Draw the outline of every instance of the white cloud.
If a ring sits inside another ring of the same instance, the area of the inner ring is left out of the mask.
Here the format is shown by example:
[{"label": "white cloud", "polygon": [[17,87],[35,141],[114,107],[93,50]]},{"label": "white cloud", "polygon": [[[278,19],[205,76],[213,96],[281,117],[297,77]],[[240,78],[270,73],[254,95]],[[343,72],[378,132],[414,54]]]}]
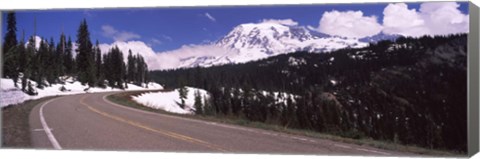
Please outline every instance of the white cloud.
[{"label": "white cloud", "polygon": [[141,38],[141,36],[135,33],[131,32],[124,31],[120,31],[116,30],[113,26],[108,25],[104,25],[101,27],[102,31],[102,35],[106,37],[111,38],[115,41],[127,41],[133,39],[137,39]]},{"label": "white cloud", "polygon": [[216,20],[213,16],[208,13],[205,13],[204,15],[213,22],[216,22]]},{"label": "white cloud", "polygon": [[232,52],[224,48],[214,45],[207,44],[205,45],[185,45],[178,49],[169,51],[161,52],[156,52],[149,46],[145,43],[141,41],[130,41],[126,42],[118,41],[111,44],[99,44],[102,54],[106,54],[110,49],[116,46],[123,52],[124,61],[127,62],[128,52],[130,49],[134,55],[139,54],[144,58],[150,70],[167,69],[177,68],[182,65],[181,60],[182,59],[193,57],[214,56],[218,57],[219,56],[226,55]]},{"label": "white cloud", "polygon": [[318,31],[326,34],[339,36],[346,37],[360,38],[374,35],[380,33],[382,29],[382,25],[377,22],[377,16],[364,16],[362,11],[350,11],[342,12],[334,10],[330,12],[324,12],[321,19],[319,23],[319,28],[317,28]]},{"label": "white cloud", "polygon": [[174,50],[157,53],[157,58],[162,60],[162,62],[158,68],[153,68],[156,69],[169,69],[176,68],[183,65],[182,64],[181,59],[185,59],[195,57],[213,56],[218,57],[226,55],[232,53],[232,51],[219,46],[207,44],[208,45],[185,45],[178,49]]},{"label": "white cloud", "polygon": [[163,38],[169,41],[173,41],[173,38],[169,36],[165,35],[162,35],[162,39]]},{"label": "white cloud", "polygon": [[384,10],[384,17],[383,22],[384,28],[383,32],[387,34],[398,34],[406,36],[412,36],[416,37],[424,35],[441,35],[459,33],[464,33],[468,32],[469,20],[468,14],[463,14],[458,8],[459,4],[455,2],[427,2],[421,4],[419,11],[412,9],[408,9],[408,6],[404,3],[389,4]]},{"label": "white cloud", "polygon": [[162,62],[157,58],[157,56],[154,50],[142,41],[130,41],[126,42],[122,41],[117,41],[111,44],[100,44],[99,46],[102,53],[105,54],[112,48],[116,46],[122,51],[125,63],[126,61],[127,63],[128,52],[130,49],[135,56],[137,53],[143,57],[147,64],[150,70],[157,68],[157,69],[161,67],[158,65]]},{"label": "white cloud", "polygon": [[104,25],[101,27],[102,31],[102,35],[106,37],[110,37],[115,35],[118,31],[116,29],[109,25]]},{"label": "white cloud", "polygon": [[162,41],[156,38],[152,38],[151,41],[153,44],[160,45],[163,43]]},{"label": "white cloud", "polygon": [[265,19],[261,22],[264,23],[273,23],[285,25],[290,26],[297,26],[298,24],[298,22],[294,21],[291,19]]},{"label": "white cloud", "polygon": [[112,38],[116,41],[127,41],[133,39],[137,39],[141,38],[141,36],[137,34],[130,32],[121,32],[117,34]]}]

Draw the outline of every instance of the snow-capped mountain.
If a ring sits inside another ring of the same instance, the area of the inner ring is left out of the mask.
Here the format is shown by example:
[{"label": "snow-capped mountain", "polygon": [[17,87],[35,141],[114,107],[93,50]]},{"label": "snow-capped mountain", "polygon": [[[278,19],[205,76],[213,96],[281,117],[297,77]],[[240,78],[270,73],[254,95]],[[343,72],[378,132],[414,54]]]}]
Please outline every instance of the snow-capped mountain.
[{"label": "snow-capped mountain", "polygon": [[201,53],[188,57],[180,58],[178,67],[193,67],[198,66],[209,67],[207,66],[235,63],[241,63],[266,58],[277,55],[299,51],[320,52],[331,51],[349,47],[356,48],[368,46],[368,43],[385,39],[394,39],[396,36],[381,34],[374,36],[361,39],[353,38],[348,38],[323,34],[295,24],[277,23],[268,21],[257,23],[250,23],[238,25],[230,32],[225,36],[216,42],[211,44],[226,50],[224,54],[202,56]]},{"label": "snow-capped mountain", "polygon": [[159,70],[194,67],[198,66],[205,67],[227,64],[238,63],[243,63],[288,53],[299,51],[315,52],[316,53],[332,51],[344,48],[356,48],[368,46],[370,43],[386,39],[392,40],[399,37],[380,33],[374,36],[363,38],[349,38],[337,36],[333,36],[321,33],[309,27],[299,26],[297,22],[286,20],[264,20],[263,22],[242,24],[235,27],[227,34],[218,40],[207,44],[196,44],[184,45],[178,49],[160,52],[156,52],[147,44],[141,41],[127,41],[129,42],[118,41],[111,44],[99,44],[103,54],[115,46],[119,47],[126,58],[130,49],[134,55],[138,53],[144,57],[151,70]]},{"label": "snow-capped mountain", "polygon": [[402,36],[400,35],[394,35],[386,34],[382,32],[376,35],[363,38],[359,39],[359,41],[369,43],[375,43],[382,40],[388,40],[393,41]]}]

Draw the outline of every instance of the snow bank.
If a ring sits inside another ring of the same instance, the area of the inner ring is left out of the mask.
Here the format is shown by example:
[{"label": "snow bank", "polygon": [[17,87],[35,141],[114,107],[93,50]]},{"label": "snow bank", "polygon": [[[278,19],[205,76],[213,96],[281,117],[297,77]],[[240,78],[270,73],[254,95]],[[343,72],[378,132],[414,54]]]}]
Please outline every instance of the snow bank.
[{"label": "snow bank", "polygon": [[209,98],[207,91],[198,88],[186,87],[188,91],[187,99],[185,101],[186,108],[182,109],[179,105],[181,101],[178,89],[172,91],[166,92],[162,92],[146,93],[136,96],[132,96],[132,99],[138,103],[156,109],[161,109],[169,112],[181,114],[193,114],[195,109],[194,107],[195,91],[199,91],[202,98],[205,97]]},{"label": "snow bank", "polygon": [[[46,87],[42,89],[37,89],[38,95],[34,96],[31,96],[23,92],[18,88],[14,87],[14,82],[10,79],[1,78],[0,89],[1,87],[0,94],[0,107],[4,107],[9,105],[21,103],[27,100],[37,99],[50,96],[65,95],[69,95],[85,93],[103,92],[116,91],[121,91],[144,90],[149,90],[164,89],[161,85],[151,82],[147,84],[143,84],[144,87],[139,87],[139,86],[131,84],[127,84],[128,88],[124,90],[116,88],[106,87],[108,88],[102,88],[94,87],[90,88],[86,85],[82,85],[79,81],[73,81],[73,79],[66,79],[64,84],[54,84],[50,87]],[[30,81],[33,87],[36,87],[36,82]],[[61,86],[65,87],[66,91],[61,91]],[[21,87],[20,81],[16,84]],[[144,88],[147,86],[148,84],[148,88]]]}]

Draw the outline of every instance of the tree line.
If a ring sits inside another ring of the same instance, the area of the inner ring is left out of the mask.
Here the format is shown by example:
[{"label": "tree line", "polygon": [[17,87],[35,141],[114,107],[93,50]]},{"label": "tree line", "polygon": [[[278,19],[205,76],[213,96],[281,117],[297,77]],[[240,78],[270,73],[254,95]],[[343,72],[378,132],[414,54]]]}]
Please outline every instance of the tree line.
[{"label": "tree line", "polygon": [[[173,70],[153,71],[150,76],[154,81],[164,84],[166,88],[176,88],[186,85],[205,89],[211,94],[210,98],[195,96],[197,114],[236,118],[272,124],[290,128],[303,129],[339,135],[352,138],[370,138],[404,144],[421,146],[426,148],[443,149],[466,152],[467,144],[466,62],[467,34],[455,35],[413,38],[400,37],[395,41],[381,41],[364,48],[347,48],[331,52],[320,53],[297,52],[241,64],[233,64],[203,68],[184,68]],[[305,64],[293,65],[291,60],[305,60]]]},{"label": "tree line", "polygon": [[[148,67],[143,57],[138,54],[133,56],[130,49],[126,64],[124,61],[123,54],[116,45],[106,53],[102,55],[98,41],[93,45],[91,40],[86,19],[82,20],[78,29],[75,43],[78,49],[74,49],[72,39],[63,33],[59,36],[59,41],[56,45],[52,36],[48,42],[45,38],[37,39],[35,35],[30,36],[26,43],[24,32],[19,42],[17,38],[16,17],[14,12],[7,13],[7,31],[5,35],[3,46],[3,72],[2,77],[7,78],[11,78],[14,82],[16,87],[20,87],[16,84],[20,81],[22,90],[31,95],[35,94],[32,84],[29,80],[35,81],[37,88],[43,89],[44,87],[59,83],[64,84],[66,78],[71,77],[79,81],[83,85],[87,85],[90,87],[100,87],[104,88],[107,86],[123,89],[127,87],[127,83],[132,83],[137,85],[141,85],[149,81],[149,76]],[[35,45],[39,42],[39,46]]]}]

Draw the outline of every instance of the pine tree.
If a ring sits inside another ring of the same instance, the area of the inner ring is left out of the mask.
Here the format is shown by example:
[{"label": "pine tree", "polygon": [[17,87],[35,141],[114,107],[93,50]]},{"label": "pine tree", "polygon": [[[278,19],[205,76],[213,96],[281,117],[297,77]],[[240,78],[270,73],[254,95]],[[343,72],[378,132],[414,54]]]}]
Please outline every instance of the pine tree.
[{"label": "pine tree", "polygon": [[87,84],[91,87],[95,85],[96,81],[95,71],[95,67],[93,47],[91,42],[90,39],[90,34],[88,30],[88,26],[86,20],[84,19],[81,23],[77,32],[77,39],[76,43],[78,44],[78,49],[76,50],[77,54],[76,61],[77,62],[78,80],[83,84]]},{"label": "pine tree", "polygon": [[129,50],[129,53],[127,59],[128,60],[127,63],[127,82],[133,82],[135,77],[135,74],[134,74],[136,70],[135,66],[135,62],[134,60],[135,60],[132,54],[131,50]]},{"label": "pine tree", "polygon": [[[24,52],[20,56],[20,65],[22,69],[23,75],[22,80],[21,78],[22,87],[22,91],[26,92],[27,90],[27,80],[30,79],[31,76],[33,71],[32,67],[34,66],[33,56],[34,56],[36,50],[35,47],[35,43],[33,35],[28,41],[29,41],[27,46],[26,47]],[[24,43],[22,38],[22,42],[20,43]]]},{"label": "pine tree", "polygon": [[194,92],[195,99],[194,100],[195,113],[199,115],[202,115],[203,113],[203,109],[202,98],[199,91],[198,90]]},{"label": "pine tree", "polygon": [[66,42],[64,58],[64,63],[65,73],[68,75],[72,75],[76,72],[75,69],[76,63],[75,65],[75,60],[73,59],[72,50],[73,49],[72,42],[70,37],[68,37],[68,41]]},{"label": "pine tree", "polygon": [[[22,76],[20,80],[21,80],[22,87],[20,88],[24,91],[26,88],[26,81],[23,80],[27,77],[26,73],[28,68],[27,68],[29,57],[27,56],[27,52],[25,47],[24,45],[25,43],[24,32],[22,32],[22,39],[18,45],[17,48],[18,46],[18,72],[21,72]],[[15,79],[14,81],[16,81]]]},{"label": "pine tree", "polygon": [[36,61],[37,69],[35,70],[36,74],[34,80],[36,81],[37,85],[38,88],[43,89],[44,85],[45,87],[46,85],[44,81],[46,80],[46,74],[49,61],[49,51],[48,44],[46,41],[42,40],[41,39],[39,49],[35,59]]},{"label": "pine tree", "polygon": [[[4,67],[3,74],[2,76],[5,77],[16,78],[11,76],[18,76],[18,72],[16,71],[17,67],[17,50],[15,49],[18,44],[17,39],[16,30],[17,32],[16,23],[16,17],[15,12],[9,12],[7,15],[7,31],[4,38],[3,49],[3,53],[2,57],[4,58],[2,63]],[[14,78],[14,80],[16,86],[16,82]]]},{"label": "pine tree", "polygon": [[179,95],[181,100],[181,104],[180,102],[179,105],[182,109],[185,109],[185,100],[187,99],[188,93],[188,89],[184,86],[182,86],[182,87],[178,89]]},{"label": "pine tree", "polygon": [[47,59],[48,60],[44,61],[45,67],[46,78],[50,86],[55,83],[56,83],[56,79],[58,78],[58,60],[56,60],[55,53],[56,55],[55,45],[53,39],[54,38],[50,38],[50,41],[48,45],[48,49],[47,54],[45,59]]},{"label": "pine tree", "polygon": [[56,77],[65,75],[66,69],[65,62],[66,50],[67,44],[65,36],[63,32],[60,36],[60,40],[58,44],[57,45],[56,51],[55,60]]},{"label": "pine tree", "polygon": [[118,88],[122,89],[125,88],[125,72],[126,68],[125,64],[123,60],[123,54],[119,49],[117,46],[114,46],[104,57],[104,62],[105,76],[109,83],[109,86]]},{"label": "pine tree", "polygon": [[143,58],[143,57],[138,54],[137,54],[135,58],[134,59],[136,63],[135,64],[136,69],[135,73],[137,78],[136,81],[137,84],[143,83],[144,81],[145,76],[144,71],[145,64]]},{"label": "pine tree", "polygon": [[99,47],[99,43],[97,40],[96,45],[95,53],[96,55],[95,61],[96,59],[96,75],[98,79],[98,83],[97,86],[104,88],[105,86],[104,80],[105,80],[104,70],[103,66],[102,61],[101,51]]}]

